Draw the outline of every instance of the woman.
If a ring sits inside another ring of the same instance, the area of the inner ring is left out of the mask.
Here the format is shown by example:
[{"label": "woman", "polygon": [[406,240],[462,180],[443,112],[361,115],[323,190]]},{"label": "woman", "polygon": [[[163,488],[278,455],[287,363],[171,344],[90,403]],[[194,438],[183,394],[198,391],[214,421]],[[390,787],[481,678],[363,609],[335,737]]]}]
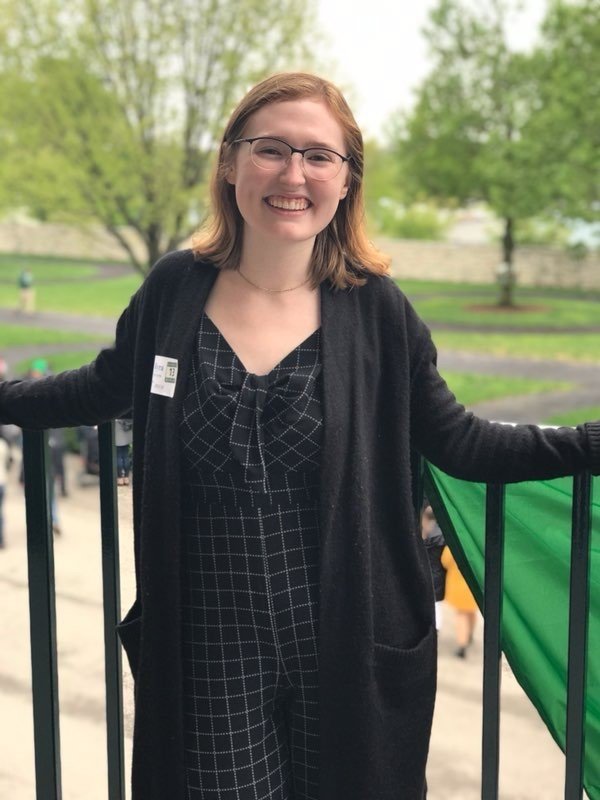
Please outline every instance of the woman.
[{"label": "woman", "polygon": [[368,244],[363,227],[361,134],[337,88],[314,76],[293,73],[271,77],[252,89],[236,108],[225,130],[212,185],[213,219],[190,250],[167,255],[157,264],[120,319],[114,346],[82,369],[36,383],[0,385],[0,418],[31,426],[90,424],[119,415],[134,402],[134,513],[138,597],[119,629],[136,681],[133,783],[135,800],[194,798],[381,800],[422,798],[435,690],[436,647],[431,580],[411,501],[410,446],[450,473],[473,480],[510,481],[557,476],[600,465],[600,423],[557,431],[495,425],[475,418],[458,405],[438,373],[429,332],[385,272],[387,262]]}]

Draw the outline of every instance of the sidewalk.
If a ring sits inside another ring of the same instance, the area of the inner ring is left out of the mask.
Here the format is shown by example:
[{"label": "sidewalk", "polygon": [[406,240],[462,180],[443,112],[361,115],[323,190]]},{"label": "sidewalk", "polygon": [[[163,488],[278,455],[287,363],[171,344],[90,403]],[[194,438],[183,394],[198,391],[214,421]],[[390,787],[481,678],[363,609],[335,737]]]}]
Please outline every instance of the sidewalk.
[{"label": "sidewalk", "polygon": [[[77,487],[78,458],[69,459],[69,498],[58,501],[63,534],[55,540],[55,555],[63,795],[64,800],[107,800],[105,740],[99,504],[97,487]],[[0,661],[0,797],[9,800],[34,800],[35,794],[33,759],[26,548],[23,498],[13,467],[6,503],[6,549],[0,551],[0,628],[2,635]],[[481,685],[482,681],[482,625],[478,624],[473,650],[464,662],[453,656],[452,615],[448,608],[440,638],[439,687],[428,774],[430,800],[480,800]],[[500,797],[504,800],[560,800],[563,796],[564,758],[509,671],[503,667],[503,689]],[[119,488],[121,537],[121,573],[122,609],[126,611],[134,596],[131,530],[130,488]],[[125,666],[125,694],[127,749],[126,759],[129,766],[132,722],[131,679]]]}]

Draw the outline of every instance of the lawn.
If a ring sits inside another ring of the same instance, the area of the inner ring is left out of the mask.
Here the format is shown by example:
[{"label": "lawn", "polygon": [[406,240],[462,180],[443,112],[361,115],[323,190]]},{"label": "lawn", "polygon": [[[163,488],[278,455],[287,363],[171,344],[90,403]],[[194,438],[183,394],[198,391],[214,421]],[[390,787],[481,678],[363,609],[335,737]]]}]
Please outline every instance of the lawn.
[{"label": "lawn", "polygon": [[[406,295],[410,298],[420,295],[482,295],[491,304],[496,303],[498,296],[498,287],[494,284],[486,284],[420,280],[397,278],[396,282]],[[515,301],[517,305],[531,302],[531,297],[542,298],[576,299],[585,300],[600,300],[600,290],[554,287],[517,286],[515,293]]]},{"label": "lawn", "polygon": [[[45,356],[45,359],[51,372],[56,373],[76,368],[94,360],[98,353],[100,348],[66,353],[59,353]],[[26,359],[15,364],[13,370],[14,373],[18,375],[24,374],[30,365],[30,360]]]},{"label": "lawn", "polygon": [[0,324],[0,341],[2,348],[30,345],[77,343],[84,341],[90,342],[95,341],[103,341],[103,337],[83,334],[75,332],[31,327],[24,327],[16,325],[4,324]]},{"label": "lawn", "polygon": [[539,295],[530,295],[512,310],[503,309],[495,304],[490,296],[485,294],[477,294],[459,297],[445,294],[441,294],[431,297],[414,299],[414,307],[427,323],[450,323],[477,327],[496,326],[508,327],[515,326],[533,328],[537,326],[547,326],[558,330],[565,327],[600,326],[600,302],[594,301],[564,299]]},{"label": "lawn", "polygon": [[545,420],[545,424],[554,425],[574,426],[583,422],[583,421],[600,420],[600,406],[592,406],[578,409],[553,416]]},{"label": "lawn", "polygon": [[481,402],[508,397],[519,396],[537,393],[563,391],[568,391],[573,386],[566,382],[538,380],[514,377],[494,376],[466,373],[448,372],[444,371],[443,376],[451,389],[461,403],[467,407]]},{"label": "lawn", "polygon": [[[71,283],[62,283],[37,286],[36,293],[36,310],[41,311],[50,311],[116,318],[128,303],[131,296],[140,285],[141,277],[132,270],[131,274],[112,279],[75,281]],[[18,304],[18,288],[0,283],[0,307],[16,308]]]},{"label": "lawn", "polygon": [[568,361],[590,363],[600,363],[600,333],[553,334],[525,333],[496,333],[464,332],[437,330],[432,334],[437,347],[452,350],[483,353],[492,356],[510,357],[556,361]]},{"label": "lawn", "polygon": [[[556,328],[600,325],[600,293],[580,293],[550,288],[519,287],[516,293],[518,308],[534,306],[534,310],[506,311],[496,307],[497,287],[493,285],[451,283],[436,281],[399,280],[399,284],[408,296],[412,296],[415,307],[426,322],[482,326],[513,326],[534,327],[540,325]],[[142,277],[132,269],[130,274],[115,278],[95,280],[99,262],[52,257],[0,254],[0,307],[16,308],[18,304],[17,278],[24,266],[32,270],[36,280],[36,306],[38,310],[117,317],[139,285]],[[486,310],[477,310],[477,306],[483,306]]]},{"label": "lawn", "polygon": [[27,269],[32,272],[36,283],[53,280],[81,279],[94,276],[97,271],[97,264],[87,261],[37,256],[5,254],[0,253],[0,283],[16,284],[18,277],[22,270]]},{"label": "lawn", "polygon": [[117,264],[127,266],[124,262],[109,261],[105,259],[100,260],[75,258],[67,258],[63,256],[44,256],[26,255],[22,253],[0,253],[0,281],[11,280],[16,281],[19,274],[26,267],[32,271],[36,279],[47,280],[79,278],[94,274],[102,264]]}]

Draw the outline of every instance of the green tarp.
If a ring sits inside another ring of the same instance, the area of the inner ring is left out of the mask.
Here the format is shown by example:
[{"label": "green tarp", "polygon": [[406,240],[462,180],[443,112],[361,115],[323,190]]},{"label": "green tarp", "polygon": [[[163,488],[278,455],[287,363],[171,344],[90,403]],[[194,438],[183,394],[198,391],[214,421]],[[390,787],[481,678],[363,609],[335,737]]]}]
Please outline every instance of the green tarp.
[{"label": "green tarp", "polygon": [[[573,479],[513,484],[506,486],[504,581],[502,641],[504,652],[517,679],[537,709],[555,740],[564,752],[565,746],[570,550]],[[426,467],[426,490],[447,540],[481,608],[484,569],[485,486],[451,478],[430,465]],[[591,800],[600,800],[600,479],[596,478],[593,485],[592,528],[586,705],[584,785]]]}]

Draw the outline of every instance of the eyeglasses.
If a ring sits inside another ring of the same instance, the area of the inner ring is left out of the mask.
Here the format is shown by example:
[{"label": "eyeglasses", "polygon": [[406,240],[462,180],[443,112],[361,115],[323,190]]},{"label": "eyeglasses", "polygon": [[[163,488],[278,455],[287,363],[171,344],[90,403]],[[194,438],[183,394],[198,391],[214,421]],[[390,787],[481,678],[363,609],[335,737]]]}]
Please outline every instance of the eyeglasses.
[{"label": "eyeglasses", "polygon": [[324,147],[296,148],[281,139],[269,137],[237,138],[232,144],[246,143],[250,144],[250,155],[253,163],[259,168],[271,171],[281,171],[287,166],[293,154],[298,152],[302,157],[302,165],[306,177],[317,180],[326,181],[333,179],[339,174],[344,163],[350,161],[351,156],[344,156],[329,148]]}]

